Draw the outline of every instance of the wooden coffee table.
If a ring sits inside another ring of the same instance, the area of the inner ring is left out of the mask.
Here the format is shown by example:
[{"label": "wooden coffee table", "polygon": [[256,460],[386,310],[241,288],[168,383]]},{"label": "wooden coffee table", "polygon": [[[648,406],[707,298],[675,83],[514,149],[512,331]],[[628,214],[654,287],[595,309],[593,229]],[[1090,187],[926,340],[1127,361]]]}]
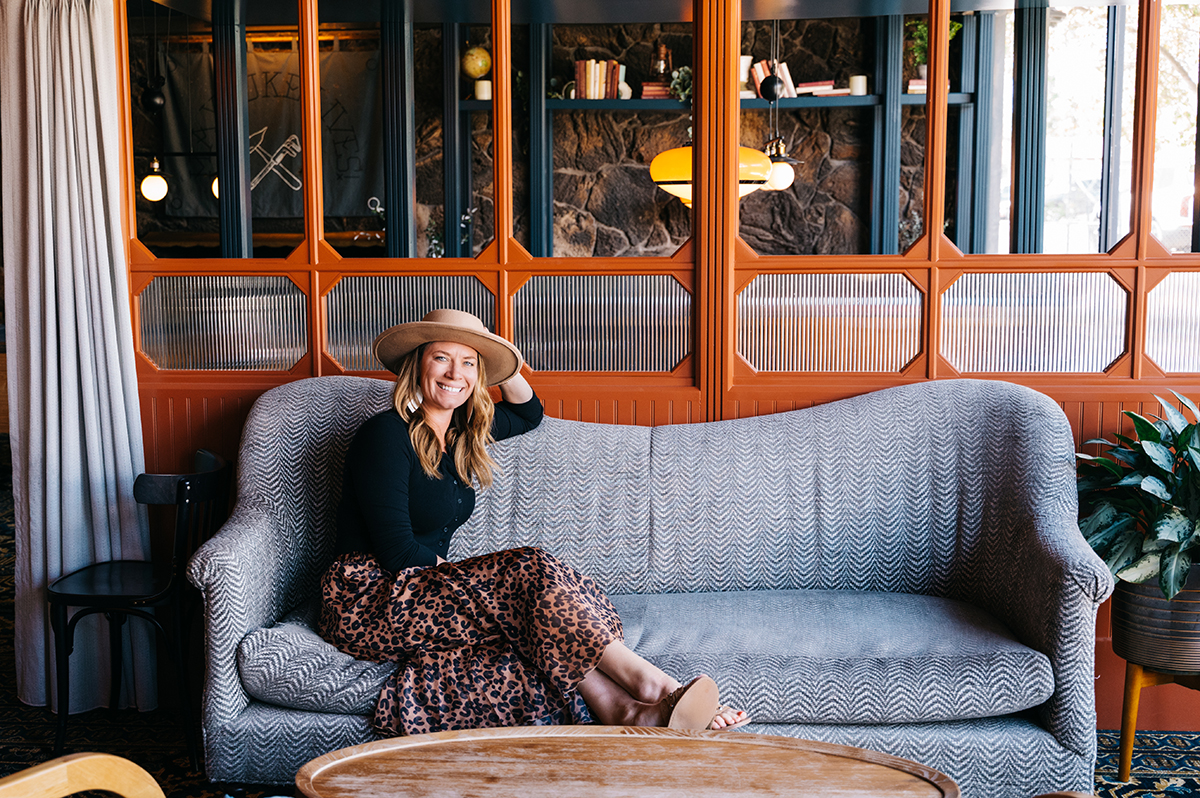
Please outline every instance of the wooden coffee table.
[{"label": "wooden coffee table", "polygon": [[446,732],[385,739],[328,753],[306,764],[296,775],[296,785],[307,798],[367,798],[378,796],[505,798],[687,797],[776,796],[958,798],[960,790],[948,776],[917,763],[868,750],[790,738],[735,732],[687,732],[656,728],[585,726],[547,726]]}]

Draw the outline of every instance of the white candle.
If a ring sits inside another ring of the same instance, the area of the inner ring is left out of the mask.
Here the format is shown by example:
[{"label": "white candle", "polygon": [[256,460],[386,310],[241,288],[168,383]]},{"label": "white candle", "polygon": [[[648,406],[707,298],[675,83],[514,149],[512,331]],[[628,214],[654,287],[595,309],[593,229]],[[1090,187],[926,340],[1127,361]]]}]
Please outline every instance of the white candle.
[{"label": "white candle", "polygon": [[849,79],[850,95],[862,96],[867,94],[867,75],[852,75]]},{"label": "white candle", "polygon": [[492,82],[489,80],[476,80],[474,86],[474,91],[475,99],[480,100],[492,100]]}]

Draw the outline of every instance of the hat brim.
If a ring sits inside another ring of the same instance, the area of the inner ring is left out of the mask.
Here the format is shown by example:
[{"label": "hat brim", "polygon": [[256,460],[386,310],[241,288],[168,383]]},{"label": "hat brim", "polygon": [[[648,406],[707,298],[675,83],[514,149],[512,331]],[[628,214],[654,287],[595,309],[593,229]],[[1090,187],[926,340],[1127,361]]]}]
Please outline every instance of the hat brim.
[{"label": "hat brim", "polygon": [[452,341],[469,346],[476,350],[483,361],[488,385],[493,386],[507,381],[518,373],[524,362],[520,352],[512,343],[496,335],[478,332],[456,325],[438,322],[419,321],[398,325],[382,332],[374,341],[373,349],[376,356],[390,372],[396,373],[404,357],[422,344],[437,341]]}]

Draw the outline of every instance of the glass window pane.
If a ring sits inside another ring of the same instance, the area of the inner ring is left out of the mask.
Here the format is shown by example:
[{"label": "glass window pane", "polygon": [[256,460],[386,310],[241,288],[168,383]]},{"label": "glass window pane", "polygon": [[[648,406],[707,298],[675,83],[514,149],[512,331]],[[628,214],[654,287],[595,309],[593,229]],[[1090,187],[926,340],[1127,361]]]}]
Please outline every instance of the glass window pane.
[{"label": "glass window pane", "polygon": [[1110,250],[1129,230],[1133,74],[1135,69],[1137,6],[1096,6],[988,11],[962,17],[967,38],[977,39],[979,49],[974,64],[974,103],[950,119],[957,129],[951,132],[948,171],[973,187],[946,198],[955,243],[966,252],[1007,253],[1094,253]]},{"label": "glass window pane", "polygon": [[130,81],[133,95],[130,102],[134,161],[137,236],[157,257],[188,258],[219,256],[217,202],[210,189],[216,173],[212,31],[210,23],[147,1],[127,4]]},{"label": "glass window pane", "polygon": [[964,274],[942,295],[942,354],[959,372],[1102,372],[1124,352],[1127,293],[1106,273],[1052,273],[1048,274]]},{"label": "glass window pane", "polygon": [[247,176],[251,191],[251,209],[254,257],[285,258],[304,239],[303,176],[303,137],[299,37],[295,10],[252,5],[246,33],[247,90],[250,152]]},{"label": "glass window pane", "polygon": [[757,252],[764,255],[855,254],[871,252],[873,133],[879,96],[873,93],[876,73],[875,25],[865,17],[792,20],[753,20],[742,23],[741,63],[742,101],[740,142],[743,149],[765,153],[771,160],[771,180],[742,199],[739,235]]},{"label": "glass window pane", "polygon": [[1194,218],[1200,206],[1195,200],[1195,168],[1197,141],[1197,82],[1200,78],[1200,3],[1172,4],[1162,6],[1158,82],[1158,103],[1155,133],[1155,160],[1152,214],[1152,232],[1170,252],[1200,252],[1200,243],[1194,230]]},{"label": "glass window pane", "polygon": [[[673,150],[689,154],[690,130],[689,104],[671,95],[672,71],[683,81],[691,73],[692,25],[684,22],[630,23],[617,21],[608,25],[559,23],[549,26],[514,26],[514,51],[522,53],[532,75],[542,66],[544,86],[526,85],[520,76],[514,108],[514,201],[517,239],[537,257],[636,257],[673,255],[691,236],[691,209],[652,181],[650,167],[656,157]],[[545,94],[544,114],[530,101],[536,91]],[[666,49],[662,73],[653,72],[660,46]],[[677,94],[685,83],[676,82]]]}]

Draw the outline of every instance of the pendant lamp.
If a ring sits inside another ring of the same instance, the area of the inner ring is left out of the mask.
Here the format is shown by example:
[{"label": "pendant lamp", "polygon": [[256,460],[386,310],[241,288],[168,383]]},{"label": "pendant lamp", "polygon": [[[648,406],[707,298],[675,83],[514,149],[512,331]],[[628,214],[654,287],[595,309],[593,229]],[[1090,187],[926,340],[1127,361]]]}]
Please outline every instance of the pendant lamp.
[{"label": "pendant lamp", "polygon": [[783,139],[779,131],[777,102],[782,81],[774,75],[774,70],[779,62],[779,22],[775,19],[772,30],[771,53],[772,75],[762,81],[760,88],[762,96],[769,101],[769,120],[773,137],[766,143],[764,150],[771,163],[771,168],[765,190],[783,191],[790,187],[796,178],[794,166],[803,163],[788,156]]},{"label": "pendant lamp", "polygon": [[[659,153],[651,162],[650,175],[655,184],[669,193],[679,197],[686,207],[692,207],[692,146],[690,142],[686,145]],[[764,153],[749,147],[739,147],[738,175],[739,179],[739,198],[766,186],[772,167],[771,161]]]},{"label": "pendant lamp", "polygon": [[153,158],[151,166],[153,171],[142,179],[140,186],[140,191],[147,200],[154,202],[160,201],[166,196],[168,189],[167,181],[161,173],[158,158]]}]

